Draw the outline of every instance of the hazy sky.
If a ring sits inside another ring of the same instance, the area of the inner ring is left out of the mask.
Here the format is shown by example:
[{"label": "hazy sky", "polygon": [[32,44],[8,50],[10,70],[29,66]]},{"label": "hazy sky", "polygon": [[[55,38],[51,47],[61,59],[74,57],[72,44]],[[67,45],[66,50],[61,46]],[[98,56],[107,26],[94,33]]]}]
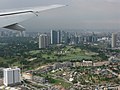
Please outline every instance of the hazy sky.
[{"label": "hazy sky", "polygon": [[120,30],[120,0],[0,0],[0,7],[1,11],[3,9],[22,8],[24,7],[39,6],[55,4],[65,4],[69,5],[69,6],[62,8],[52,10],[45,12],[40,13],[39,16],[29,20],[22,23],[21,24],[26,27],[27,30],[32,31],[47,31],[52,29],[73,30],[71,29],[77,30],[81,29],[88,30],[109,30],[109,29],[114,31],[115,30]]}]

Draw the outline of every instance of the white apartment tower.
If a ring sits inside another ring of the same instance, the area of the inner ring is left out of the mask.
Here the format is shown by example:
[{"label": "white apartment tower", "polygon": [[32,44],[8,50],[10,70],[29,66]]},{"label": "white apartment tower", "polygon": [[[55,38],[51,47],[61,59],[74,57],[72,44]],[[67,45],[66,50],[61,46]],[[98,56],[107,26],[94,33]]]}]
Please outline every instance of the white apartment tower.
[{"label": "white apartment tower", "polygon": [[41,34],[39,37],[39,48],[46,48],[49,44],[49,40],[47,35],[45,34]]},{"label": "white apartment tower", "polygon": [[21,82],[20,77],[20,69],[18,68],[13,69],[11,68],[7,68],[3,70],[4,76],[4,81],[3,82],[5,86],[13,85],[18,84]]},{"label": "white apartment tower", "polygon": [[111,44],[112,48],[115,48],[116,46],[117,39],[117,35],[114,33],[112,33],[112,37]]}]

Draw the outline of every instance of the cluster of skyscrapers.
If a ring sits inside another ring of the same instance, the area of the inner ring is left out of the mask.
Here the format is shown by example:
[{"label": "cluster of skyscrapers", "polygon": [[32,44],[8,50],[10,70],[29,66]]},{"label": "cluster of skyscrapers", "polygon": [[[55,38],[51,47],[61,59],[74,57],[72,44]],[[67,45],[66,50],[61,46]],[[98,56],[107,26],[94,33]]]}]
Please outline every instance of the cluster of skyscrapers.
[{"label": "cluster of skyscrapers", "polygon": [[49,34],[40,34],[39,37],[39,48],[45,48],[49,46],[51,44],[61,44],[61,31],[59,31],[51,30],[51,33]]},{"label": "cluster of skyscrapers", "polygon": [[96,36],[93,32],[91,35],[82,35],[72,32],[68,32],[57,30],[59,31],[53,30],[51,30],[50,34],[43,34],[39,35],[39,48],[45,48],[51,44],[51,45],[60,44],[67,44],[65,45],[70,44],[75,44],[76,45],[77,44],[90,42],[94,43],[92,42],[97,42],[97,34]]},{"label": "cluster of skyscrapers", "polygon": [[26,36],[25,31],[20,31],[22,32],[18,31],[10,31],[4,30],[6,31],[1,30],[0,33],[0,37],[25,37]]},{"label": "cluster of skyscrapers", "polygon": [[86,33],[86,32],[84,33],[70,32],[58,30],[51,30],[51,32],[50,33],[40,34],[37,32],[28,32],[22,31],[24,32],[14,31],[5,31],[1,30],[0,33],[0,37],[32,37],[34,38],[39,36],[39,48],[45,48],[49,46],[50,45],[63,44],[67,45],[71,45],[75,44],[75,45],[79,44],[90,43],[98,43],[101,38],[105,37],[109,38],[107,39],[111,41],[110,43],[108,40],[109,45],[111,45],[111,48],[115,48],[120,47],[120,33],[112,33],[111,32],[110,37],[108,33],[107,36],[104,36],[104,34],[97,34],[90,32],[92,33]]}]

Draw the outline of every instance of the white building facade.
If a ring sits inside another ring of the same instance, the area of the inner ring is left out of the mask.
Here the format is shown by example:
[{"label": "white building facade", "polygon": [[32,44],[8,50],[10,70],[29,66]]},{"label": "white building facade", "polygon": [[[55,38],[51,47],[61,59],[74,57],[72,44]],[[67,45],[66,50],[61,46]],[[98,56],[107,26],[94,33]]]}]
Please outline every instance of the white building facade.
[{"label": "white building facade", "polygon": [[115,48],[116,46],[117,39],[117,35],[114,33],[112,33],[112,40],[111,44],[112,48]]},{"label": "white building facade", "polygon": [[3,82],[5,86],[13,85],[17,84],[21,82],[20,77],[20,69],[18,68],[13,69],[11,68],[7,68],[3,70],[4,77],[4,81]]}]

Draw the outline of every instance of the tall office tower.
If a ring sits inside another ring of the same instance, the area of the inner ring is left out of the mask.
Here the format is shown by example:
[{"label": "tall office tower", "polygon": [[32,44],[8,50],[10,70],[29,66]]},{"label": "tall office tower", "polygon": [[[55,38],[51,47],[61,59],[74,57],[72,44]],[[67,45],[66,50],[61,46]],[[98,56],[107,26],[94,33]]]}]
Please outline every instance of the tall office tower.
[{"label": "tall office tower", "polygon": [[93,31],[92,36],[92,42],[97,42],[98,37],[97,36]]},{"label": "tall office tower", "polygon": [[49,33],[47,33],[48,41],[48,45],[52,44],[51,43],[51,34]]},{"label": "tall office tower", "polygon": [[22,37],[26,37],[26,32],[25,31],[21,31],[21,33]]},{"label": "tall office tower", "polygon": [[61,31],[61,43],[64,43],[65,39],[64,41],[65,32],[63,31]]},{"label": "tall office tower", "polygon": [[63,44],[67,44],[70,43],[70,39],[69,34],[68,32],[62,31],[61,37],[62,37],[61,43],[62,42]]},{"label": "tall office tower", "polygon": [[49,40],[47,34],[41,34],[39,37],[39,48],[44,48],[48,47],[49,43]]},{"label": "tall office tower", "polygon": [[61,42],[61,31],[59,31],[61,30],[57,31],[57,44],[60,44]]},{"label": "tall office tower", "polygon": [[116,47],[117,35],[114,33],[112,33],[112,39],[111,44],[112,48],[115,48]]},{"label": "tall office tower", "polygon": [[7,68],[3,70],[4,76],[4,85],[6,86],[18,84],[21,82],[20,77],[20,69],[18,68],[13,69],[11,68]]},{"label": "tall office tower", "polygon": [[57,31],[51,30],[51,44],[57,44]]},{"label": "tall office tower", "polygon": [[75,36],[75,44],[78,44],[79,42],[79,37],[76,31]]},{"label": "tall office tower", "polygon": [[92,38],[92,42],[97,42],[97,38],[98,40],[97,36],[93,36]]}]

